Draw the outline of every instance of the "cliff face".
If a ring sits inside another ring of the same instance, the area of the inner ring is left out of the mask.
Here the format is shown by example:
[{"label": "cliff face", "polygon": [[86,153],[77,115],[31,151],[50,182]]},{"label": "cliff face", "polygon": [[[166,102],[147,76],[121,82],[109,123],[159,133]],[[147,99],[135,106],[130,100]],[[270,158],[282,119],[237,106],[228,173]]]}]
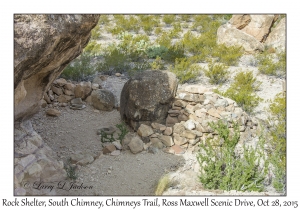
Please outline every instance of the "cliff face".
[{"label": "cliff face", "polygon": [[60,74],[68,63],[78,56],[89,41],[90,36],[90,32],[97,23],[100,15],[48,15],[15,15],[14,19],[14,101],[15,109],[14,114],[15,120],[23,120],[29,117],[39,109],[39,103],[48,87]]}]

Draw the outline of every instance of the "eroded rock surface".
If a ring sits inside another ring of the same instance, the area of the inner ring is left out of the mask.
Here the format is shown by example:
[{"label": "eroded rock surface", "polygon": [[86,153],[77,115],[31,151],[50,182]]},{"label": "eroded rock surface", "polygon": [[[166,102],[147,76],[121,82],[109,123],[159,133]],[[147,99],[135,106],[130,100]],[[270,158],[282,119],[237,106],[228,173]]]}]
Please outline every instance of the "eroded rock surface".
[{"label": "eroded rock surface", "polygon": [[67,65],[70,62],[80,54],[89,41],[90,36],[90,32],[97,23],[100,15],[45,15],[14,15],[14,73],[15,107],[14,115],[16,120],[27,118],[39,110],[39,102],[42,98],[46,90],[48,90],[50,85],[60,74]]}]

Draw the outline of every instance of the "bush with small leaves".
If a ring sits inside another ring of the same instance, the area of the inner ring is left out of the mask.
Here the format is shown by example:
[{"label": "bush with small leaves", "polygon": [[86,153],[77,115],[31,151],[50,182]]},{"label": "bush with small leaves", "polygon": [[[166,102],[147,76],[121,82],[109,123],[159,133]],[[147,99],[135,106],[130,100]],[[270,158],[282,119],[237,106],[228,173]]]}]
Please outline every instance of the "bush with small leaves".
[{"label": "bush with small leaves", "polygon": [[164,21],[166,25],[170,25],[171,24],[175,21],[176,17],[176,16],[171,14],[169,15],[164,15],[162,21],[163,19],[163,23]]},{"label": "bush with small leaves", "polygon": [[79,81],[87,80],[90,76],[94,75],[96,71],[95,68],[92,63],[93,56],[92,56],[88,53],[84,52],[78,57],[74,60],[65,68],[60,76],[63,78],[68,80]]},{"label": "bush with small leaves", "polygon": [[262,73],[267,75],[280,76],[285,76],[286,72],[286,53],[284,52],[279,53],[275,54],[270,54],[266,52],[263,52],[257,56],[258,62],[258,70]]},{"label": "bush with small leaves", "polygon": [[164,65],[162,60],[158,55],[155,60],[150,64],[152,70],[162,70],[164,69]]},{"label": "bush with small leaves", "polygon": [[146,49],[146,53],[148,57],[149,58],[153,59],[157,57],[162,57],[162,55],[168,52],[168,48],[167,48],[163,46],[157,45],[153,45],[155,46],[151,46]]},{"label": "bush with small leaves", "polygon": [[175,61],[175,63],[174,67],[172,66],[169,67],[169,70],[175,74],[179,80],[180,83],[184,83],[190,81],[196,80],[197,77],[200,73],[201,69],[198,65],[194,63],[190,60],[186,58],[180,58],[182,59],[177,58]]},{"label": "bush with small leaves", "polygon": [[225,121],[220,120],[216,123],[209,123],[210,127],[218,134],[216,139],[206,139],[204,143],[200,143],[199,146],[200,147],[197,158],[201,168],[199,178],[204,187],[210,189],[219,189],[228,191],[232,190],[245,191],[261,191],[265,188],[263,184],[267,170],[268,165],[264,164],[260,167],[260,161],[267,159],[264,153],[262,139],[258,144],[259,146],[255,148],[243,146],[243,151],[244,149],[243,155],[237,155],[234,151],[237,144],[240,138],[239,127],[237,123],[233,125],[234,132],[231,133]]},{"label": "bush with small leaves", "polygon": [[204,70],[205,76],[207,76],[209,78],[209,82],[212,84],[221,84],[225,83],[228,79],[229,75],[228,67],[223,64],[214,62],[215,61],[210,61],[208,64],[208,70]]},{"label": "bush with small leaves", "polygon": [[248,71],[246,72],[240,72],[234,77],[234,81],[226,91],[222,93],[221,94],[234,100],[240,106],[246,111],[250,113],[253,112],[254,108],[259,105],[259,102],[263,100],[255,93],[259,88],[262,82],[258,82],[254,76],[253,75],[252,71]]},{"label": "bush with small leaves", "polygon": [[227,46],[223,44],[219,44],[221,45],[217,45],[212,54],[212,55],[215,59],[216,57],[218,62],[223,63],[228,66],[235,66],[237,65],[240,58],[243,54],[242,48],[241,47],[233,46]]}]

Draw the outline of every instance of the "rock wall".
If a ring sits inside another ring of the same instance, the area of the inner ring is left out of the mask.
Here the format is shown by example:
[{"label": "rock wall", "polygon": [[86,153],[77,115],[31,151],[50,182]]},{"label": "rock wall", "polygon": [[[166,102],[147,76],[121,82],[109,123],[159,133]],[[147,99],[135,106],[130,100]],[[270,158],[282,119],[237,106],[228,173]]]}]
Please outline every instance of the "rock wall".
[{"label": "rock wall", "polygon": [[100,15],[14,15],[14,93],[15,99],[14,103],[15,109],[14,114],[15,120],[20,120],[28,118],[39,110],[39,103],[49,86],[60,74],[69,62],[75,58],[81,53],[83,48],[87,45],[90,37],[90,32],[96,25]]}]

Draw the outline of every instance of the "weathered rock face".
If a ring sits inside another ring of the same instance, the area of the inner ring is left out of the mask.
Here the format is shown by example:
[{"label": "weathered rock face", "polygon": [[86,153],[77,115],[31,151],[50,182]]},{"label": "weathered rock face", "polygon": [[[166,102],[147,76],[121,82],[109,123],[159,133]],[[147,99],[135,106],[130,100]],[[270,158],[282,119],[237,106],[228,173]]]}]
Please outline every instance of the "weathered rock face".
[{"label": "weathered rock face", "polygon": [[94,107],[95,108],[101,110],[108,111],[112,111],[114,107],[115,103],[115,98],[113,94],[113,93],[108,90],[103,89],[99,89],[97,90],[93,90],[91,96],[91,100]]},{"label": "weathered rock face", "polygon": [[272,26],[275,16],[276,15],[250,15],[251,19],[251,20],[247,26],[242,29],[244,32],[252,36],[257,40],[261,42],[265,41],[266,36],[269,34],[271,26]]},{"label": "weathered rock face", "polygon": [[176,93],[178,82],[175,75],[169,72],[153,71],[146,71],[141,74],[137,75],[128,81],[124,86],[121,93],[120,110],[121,118],[127,122],[136,130],[142,123],[150,125],[153,121],[154,122],[165,124],[166,118],[168,113],[169,107]]},{"label": "weathered rock face", "polygon": [[231,19],[229,21],[232,26],[240,30],[242,29],[249,24],[251,20],[251,16],[249,15],[233,15]]},{"label": "weathered rock face", "polygon": [[242,46],[246,52],[253,53],[251,52],[259,51],[263,51],[265,46],[252,36],[228,24],[227,25],[223,25],[218,29],[217,34],[217,42],[223,44],[230,46],[236,45],[237,46]]},{"label": "weathered rock face", "polygon": [[265,43],[265,45],[275,48],[279,49],[279,50],[283,51],[285,50],[286,36],[286,19],[284,18],[282,19],[281,19],[277,26],[272,30],[267,39]]},{"label": "weathered rock face", "polygon": [[97,23],[99,15],[47,15],[14,15],[14,84],[15,108],[14,112],[15,120],[19,120],[27,118],[39,110],[39,102],[42,98],[46,90],[48,90],[50,85],[60,74],[69,62],[75,58],[81,53],[83,48],[87,45],[90,37],[90,32]]}]

